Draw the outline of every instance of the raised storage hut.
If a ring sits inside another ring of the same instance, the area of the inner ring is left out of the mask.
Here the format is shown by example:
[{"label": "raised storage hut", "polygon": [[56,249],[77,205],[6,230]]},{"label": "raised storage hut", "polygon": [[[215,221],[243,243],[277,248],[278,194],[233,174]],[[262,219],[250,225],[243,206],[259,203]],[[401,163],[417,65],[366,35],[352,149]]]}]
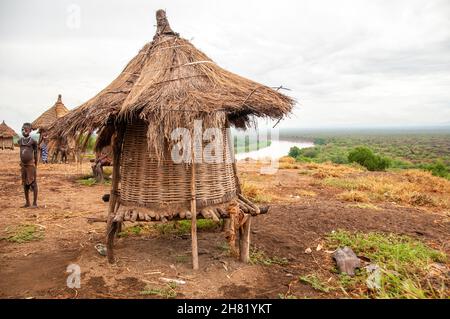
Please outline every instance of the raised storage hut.
[{"label": "raised storage hut", "polygon": [[[57,100],[53,106],[48,109],[32,122],[32,129],[37,130],[40,135],[39,144],[41,144],[43,137],[50,134],[50,127],[60,118],[66,115],[69,111],[66,107],[62,101],[62,97],[59,93]],[[54,135],[49,141],[48,148],[49,156],[58,155],[58,150],[62,147],[68,148],[68,140],[65,135],[63,138],[61,135]]]},{"label": "raised storage hut", "polygon": [[[273,89],[224,70],[189,42],[171,30],[163,9],[156,12],[157,28],[153,41],[145,45],[112,83],[94,97],[71,112],[57,123],[57,134],[82,134],[98,130],[97,149],[111,144],[113,148],[113,176],[107,227],[107,247],[109,262],[113,261],[113,238],[120,228],[123,221],[158,221],[191,219],[192,249],[194,269],[198,267],[196,225],[196,218],[210,218],[214,219],[234,217],[239,219],[241,260],[247,261],[249,252],[250,216],[260,212],[258,207],[242,196],[237,175],[232,143],[228,129],[231,125],[242,129],[249,125],[252,116],[279,119],[291,111],[295,101]],[[200,142],[183,144],[180,154],[195,154],[192,158],[188,156],[181,163],[173,158],[176,130],[181,128],[194,139],[198,138],[195,120],[201,120]],[[209,159],[204,151],[206,130],[216,128],[214,138],[221,141]]]},{"label": "raised storage hut", "polygon": [[14,139],[17,135],[17,133],[5,123],[4,119],[3,121],[0,125],[0,147],[2,150],[7,149],[14,149]]}]

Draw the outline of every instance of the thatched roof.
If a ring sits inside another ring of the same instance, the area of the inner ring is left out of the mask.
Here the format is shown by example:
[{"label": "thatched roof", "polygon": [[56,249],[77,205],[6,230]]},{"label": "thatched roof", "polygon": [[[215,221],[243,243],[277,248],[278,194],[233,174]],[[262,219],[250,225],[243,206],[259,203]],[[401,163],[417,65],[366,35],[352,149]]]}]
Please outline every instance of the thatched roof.
[{"label": "thatched roof", "polygon": [[42,130],[47,130],[57,119],[62,117],[68,113],[69,111],[65,106],[62,101],[61,95],[58,95],[58,99],[54,105],[42,114],[35,120],[32,122],[32,126],[33,130],[39,129]]},{"label": "thatched roof", "polygon": [[3,121],[0,125],[0,137],[7,138],[9,138],[14,137],[18,135],[15,131],[6,124],[4,120]]},{"label": "thatched roof", "polygon": [[191,127],[193,119],[202,119],[209,125],[221,128],[227,119],[236,127],[247,127],[250,121],[250,116],[268,117],[274,119],[279,119],[290,112],[294,104],[294,100],[269,87],[262,85],[221,68],[202,52],[194,47],[191,43],[172,31],[163,10],[158,10],[156,14],[157,22],[157,30],[152,42],[146,44],[128,64],[119,76],[109,85],[95,96],[71,112],[56,124],[57,134],[79,134],[104,127],[108,123],[134,118],[140,118],[149,123],[148,135],[149,145],[157,147],[159,138],[163,136],[169,138],[173,129],[179,127]]}]

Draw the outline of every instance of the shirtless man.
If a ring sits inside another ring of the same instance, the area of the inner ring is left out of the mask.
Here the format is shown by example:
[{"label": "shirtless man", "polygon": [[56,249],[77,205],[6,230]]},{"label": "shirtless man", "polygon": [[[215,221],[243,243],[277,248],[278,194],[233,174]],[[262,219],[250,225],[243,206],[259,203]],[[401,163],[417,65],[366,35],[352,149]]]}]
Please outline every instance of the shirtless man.
[{"label": "shirtless man", "polygon": [[30,136],[31,130],[31,123],[24,123],[22,127],[22,133],[23,137],[19,139],[21,167],[22,183],[24,187],[25,198],[26,202],[23,207],[30,207],[29,191],[31,187],[33,191],[33,203],[32,208],[37,208],[37,202],[38,188],[36,180],[36,169],[38,158],[38,146],[36,141]]}]

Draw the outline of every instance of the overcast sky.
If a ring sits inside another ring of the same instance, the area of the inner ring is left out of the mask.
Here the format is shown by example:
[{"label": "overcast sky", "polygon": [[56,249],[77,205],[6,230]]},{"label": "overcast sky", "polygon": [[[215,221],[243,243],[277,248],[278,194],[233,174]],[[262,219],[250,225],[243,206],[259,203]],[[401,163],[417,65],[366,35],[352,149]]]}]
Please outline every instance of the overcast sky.
[{"label": "overcast sky", "polygon": [[291,89],[287,94],[296,98],[298,103],[292,116],[280,123],[280,127],[328,127],[428,125],[450,123],[450,1],[415,0],[377,1],[292,1],[224,1],[124,0],[87,1],[43,0],[35,1],[1,0],[0,8],[0,120],[4,120],[18,132],[23,121],[32,121],[55,102],[57,94],[61,93],[67,108],[74,108],[93,96],[111,82],[145,43],[151,41],[155,31],[155,10],[165,8],[172,28],[224,68],[269,86],[282,85]]}]

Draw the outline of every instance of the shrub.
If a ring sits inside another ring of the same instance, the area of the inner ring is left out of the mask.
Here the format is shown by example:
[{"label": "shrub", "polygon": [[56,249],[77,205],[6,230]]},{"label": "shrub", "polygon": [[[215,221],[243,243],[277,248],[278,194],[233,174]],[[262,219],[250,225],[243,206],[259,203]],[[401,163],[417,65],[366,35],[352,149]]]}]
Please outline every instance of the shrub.
[{"label": "shrub", "polygon": [[343,154],[334,154],[330,156],[331,161],[336,164],[347,164],[348,162],[348,157]]},{"label": "shrub", "polygon": [[310,147],[310,148],[301,149],[300,151],[300,155],[309,158],[315,158],[319,154],[319,150],[318,149],[314,147]]},{"label": "shrub", "polygon": [[327,142],[325,138],[315,138],[314,140],[314,144],[317,145],[323,145],[327,144]]},{"label": "shrub", "polygon": [[295,158],[297,158],[301,153],[301,149],[299,147],[295,146],[291,147],[289,151],[288,156]]},{"label": "shrub", "polygon": [[433,164],[428,167],[428,170],[432,172],[432,175],[446,178],[449,174],[448,168],[446,166],[441,160],[437,161]]},{"label": "shrub", "polygon": [[372,150],[366,147],[362,146],[363,147],[358,147],[349,152],[348,159],[350,163],[355,162],[365,167],[370,171],[379,171],[384,170],[390,166],[391,162],[389,158],[384,157],[374,154]]}]

